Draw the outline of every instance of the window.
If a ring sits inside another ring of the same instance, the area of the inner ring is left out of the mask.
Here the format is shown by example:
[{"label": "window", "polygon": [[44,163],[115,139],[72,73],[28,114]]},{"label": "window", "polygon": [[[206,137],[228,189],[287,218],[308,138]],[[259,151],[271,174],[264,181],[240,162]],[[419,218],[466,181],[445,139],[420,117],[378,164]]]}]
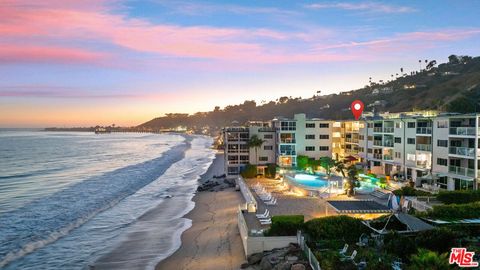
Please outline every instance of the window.
[{"label": "window", "polygon": [[314,139],[315,139],[315,135],[313,134],[307,134],[306,136],[305,134],[305,139],[309,140]]},{"label": "window", "polygon": [[441,187],[439,188],[446,189],[447,189],[447,183],[448,179],[447,176],[442,176],[444,177],[439,177],[437,180],[437,184]]},{"label": "window", "polygon": [[264,145],[264,150],[273,150],[273,146],[271,145]]},{"label": "window", "polygon": [[372,141],[373,140],[373,136],[368,136],[368,141]]},{"label": "window", "polygon": [[306,128],[315,128],[315,123],[306,123]]},{"label": "window", "polygon": [[400,145],[401,141],[401,137],[395,137],[394,140],[395,143],[399,143]]},{"label": "window", "polygon": [[373,153],[371,148],[370,148],[366,151],[371,154],[372,153]]},{"label": "window", "polygon": [[416,159],[416,155],[414,154],[407,154],[407,160],[411,161],[415,161]]},{"label": "window", "polygon": [[263,138],[264,136],[264,139],[273,139],[273,134],[264,134]]},{"label": "window", "polygon": [[448,160],[446,159],[441,158],[437,158],[437,164],[443,166],[447,166],[448,162]]},{"label": "window", "polygon": [[364,152],[364,148],[363,147],[359,147],[358,150],[360,152]]},{"label": "window", "polygon": [[367,128],[373,128],[373,123],[367,123]]},{"label": "window", "polygon": [[260,156],[259,159],[259,161],[268,161],[268,156]]},{"label": "window", "polygon": [[374,161],[373,164],[374,167],[378,167],[382,165],[381,164],[379,161]]},{"label": "window", "polygon": [[327,134],[320,134],[319,137],[319,139],[329,139],[329,135]]},{"label": "window", "polygon": [[364,140],[365,138],[365,136],[363,135],[359,135],[359,140]]},{"label": "window", "polygon": [[319,151],[329,151],[329,146],[320,146],[319,149]]},{"label": "window", "polygon": [[442,147],[448,147],[448,140],[437,140],[437,146]]},{"label": "window", "polygon": [[396,122],[395,124],[395,128],[402,128],[402,123],[400,122]]},{"label": "window", "polygon": [[441,120],[437,121],[437,127],[440,128],[448,128],[448,120]]},{"label": "window", "polygon": [[329,128],[329,123],[319,123],[319,128]]},{"label": "window", "polygon": [[305,151],[315,151],[315,147],[313,146],[306,146],[305,149]]},{"label": "window", "polygon": [[401,157],[401,152],[395,152],[395,158],[396,158],[400,159]]},{"label": "window", "polygon": [[415,138],[407,138],[407,144],[415,144]]},{"label": "window", "polygon": [[408,128],[414,128],[417,126],[415,124],[417,123],[413,122],[408,122],[407,125]]},{"label": "window", "polygon": [[292,121],[285,121],[281,122],[281,130],[296,130],[296,122]]}]

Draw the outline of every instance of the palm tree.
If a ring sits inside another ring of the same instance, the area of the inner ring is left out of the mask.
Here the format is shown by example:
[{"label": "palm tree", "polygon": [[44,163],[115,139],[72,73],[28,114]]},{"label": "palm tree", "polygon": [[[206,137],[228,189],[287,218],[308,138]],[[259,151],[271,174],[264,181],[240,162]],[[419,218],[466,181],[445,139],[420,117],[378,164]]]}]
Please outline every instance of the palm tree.
[{"label": "palm tree", "polygon": [[355,165],[352,165],[347,168],[347,173],[348,177],[347,178],[346,187],[347,195],[350,196],[354,193],[354,189],[357,185],[358,181],[358,177],[359,171]]},{"label": "palm tree", "polygon": [[437,270],[444,270],[451,269],[451,265],[448,262],[448,257],[446,253],[442,254],[439,254],[433,251],[428,250],[424,249],[419,249],[417,254],[411,255],[411,263],[409,269],[418,270],[428,269]]},{"label": "palm tree", "polygon": [[345,173],[346,167],[344,162],[340,161],[339,161],[335,163],[334,167],[336,172],[338,172],[342,174],[343,178],[346,178],[346,174]]},{"label": "palm tree", "polygon": [[253,135],[249,140],[247,143],[248,147],[250,148],[254,148],[255,150],[255,164],[259,163],[258,162],[258,156],[257,151],[258,147],[261,147],[264,142],[264,140],[260,139],[257,135]]},{"label": "palm tree", "polygon": [[328,157],[320,157],[319,162],[320,160],[320,164],[319,165],[326,170],[326,173],[328,177],[329,178],[331,174],[331,170],[334,166],[335,165],[335,161],[332,158]]}]

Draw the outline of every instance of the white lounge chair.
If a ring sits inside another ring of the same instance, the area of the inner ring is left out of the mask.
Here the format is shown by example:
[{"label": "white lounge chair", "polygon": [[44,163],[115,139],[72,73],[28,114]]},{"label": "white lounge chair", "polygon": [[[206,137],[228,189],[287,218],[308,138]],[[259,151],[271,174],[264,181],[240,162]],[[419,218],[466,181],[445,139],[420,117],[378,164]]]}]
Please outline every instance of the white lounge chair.
[{"label": "white lounge chair", "polygon": [[357,254],[357,252],[355,249],[352,253],[352,255],[346,257],[341,259],[341,261],[346,261],[351,260],[353,261]]},{"label": "white lounge chair", "polygon": [[256,214],[256,217],[259,218],[265,218],[269,216],[269,210],[267,209],[264,210],[266,211],[262,214]]},{"label": "white lounge chair", "polygon": [[273,197],[271,194],[266,196],[261,196],[260,199],[265,202],[266,201],[270,201],[274,198]]},{"label": "white lounge chair", "polygon": [[272,206],[277,204],[277,200],[278,199],[274,198],[270,201],[265,202],[266,205],[268,205]]},{"label": "white lounge chair", "polygon": [[349,245],[347,244],[345,244],[343,248],[343,250],[342,248],[339,252],[340,255],[345,255],[348,249]]},{"label": "white lounge chair", "polygon": [[270,225],[272,223],[271,219],[268,219],[264,220],[260,220],[261,225]]}]

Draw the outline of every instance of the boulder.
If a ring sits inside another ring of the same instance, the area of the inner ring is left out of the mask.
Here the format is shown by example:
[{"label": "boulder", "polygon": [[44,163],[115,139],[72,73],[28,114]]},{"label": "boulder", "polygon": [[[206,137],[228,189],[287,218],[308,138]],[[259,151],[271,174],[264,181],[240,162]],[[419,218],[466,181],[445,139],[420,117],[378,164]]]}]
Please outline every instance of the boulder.
[{"label": "boulder", "polygon": [[243,269],[245,269],[249,267],[251,265],[248,263],[245,263],[241,264],[240,268]]},{"label": "boulder", "polygon": [[295,264],[291,266],[291,270],[304,270],[307,268],[302,264]]},{"label": "boulder", "polygon": [[248,256],[247,260],[250,265],[256,264],[260,262],[261,261],[263,257],[263,253],[255,253],[253,254],[249,256]]},{"label": "boulder", "polygon": [[280,263],[276,265],[273,269],[274,270],[290,270],[291,268],[291,263],[285,262],[281,263]]},{"label": "boulder", "polygon": [[271,270],[273,268],[272,265],[269,260],[268,257],[263,257],[259,265],[262,270]]}]

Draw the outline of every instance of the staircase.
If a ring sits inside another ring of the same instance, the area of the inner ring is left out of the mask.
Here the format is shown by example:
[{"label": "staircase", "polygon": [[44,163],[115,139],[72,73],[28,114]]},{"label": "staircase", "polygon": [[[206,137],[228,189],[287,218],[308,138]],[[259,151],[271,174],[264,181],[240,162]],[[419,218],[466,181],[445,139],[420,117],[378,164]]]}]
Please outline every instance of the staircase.
[{"label": "staircase", "polygon": [[369,194],[377,198],[382,199],[387,199],[389,196],[389,192],[384,191],[380,189],[376,189],[376,190]]}]

